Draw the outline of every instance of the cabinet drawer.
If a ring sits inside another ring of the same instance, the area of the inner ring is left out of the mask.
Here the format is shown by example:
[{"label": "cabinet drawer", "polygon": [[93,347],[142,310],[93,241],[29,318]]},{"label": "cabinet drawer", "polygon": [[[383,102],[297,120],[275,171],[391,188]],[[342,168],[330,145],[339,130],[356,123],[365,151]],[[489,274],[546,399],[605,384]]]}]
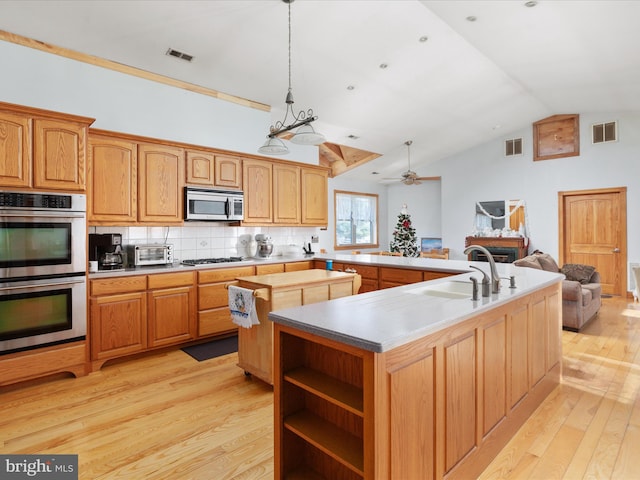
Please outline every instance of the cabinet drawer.
[{"label": "cabinet drawer", "polygon": [[278,273],[282,273],[285,271],[285,267],[282,263],[280,264],[256,265],[255,269],[255,275],[260,275]]},{"label": "cabinet drawer", "polygon": [[198,310],[204,310],[228,306],[228,291],[225,287],[225,283],[217,283],[219,284],[198,285]]},{"label": "cabinet drawer", "polygon": [[380,280],[391,282],[396,282],[402,284],[406,284],[419,282],[423,281],[423,272],[418,270],[392,268],[380,267]]},{"label": "cabinet drawer", "polygon": [[423,271],[423,279],[426,281],[435,279],[448,277],[456,274],[445,272],[427,271]]},{"label": "cabinet drawer", "polygon": [[198,335],[202,336],[221,333],[237,329],[237,327],[232,321],[228,307],[221,308],[198,312]]},{"label": "cabinet drawer", "polygon": [[345,265],[345,269],[352,269],[356,271],[356,273],[360,274],[363,279],[367,278],[372,279],[377,281],[378,277],[378,267],[374,266],[361,265],[357,264],[351,265]]},{"label": "cabinet drawer", "polygon": [[344,283],[335,283],[330,285],[329,293],[330,299],[335,299],[343,297],[352,295],[353,287],[353,282],[346,282]]},{"label": "cabinet drawer", "polygon": [[193,272],[183,272],[179,273],[161,274],[148,275],[148,289],[154,289],[185,286],[193,286],[195,277]]},{"label": "cabinet drawer", "polygon": [[284,266],[285,268],[285,272],[299,271],[312,269],[313,262],[311,261],[305,261],[301,262],[297,262],[287,263]]},{"label": "cabinet drawer", "polygon": [[147,277],[143,275],[142,276],[120,277],[95,280],[90,280],[90,294],[93,296],[118,293],[125,293],[146,290],[147,286]]},{"label": "cabinet drawer", "polygon": [[233,280],[237,277],[248,276],[254,275],[254,266],[245,266],[243,267],[217,269],[207,270],[198,272],[198,283],[202,284],[205,283],[210,283],[228,281]]}]

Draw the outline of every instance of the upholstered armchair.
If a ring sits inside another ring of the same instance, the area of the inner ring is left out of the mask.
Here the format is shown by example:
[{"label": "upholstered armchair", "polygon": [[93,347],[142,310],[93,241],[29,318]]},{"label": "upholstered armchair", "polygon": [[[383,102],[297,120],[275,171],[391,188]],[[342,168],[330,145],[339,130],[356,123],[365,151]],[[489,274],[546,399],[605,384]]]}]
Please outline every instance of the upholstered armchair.
[{"label": "upholstered armchair", "polygon": [[588,322],[597,315],[601,305],[601,294],[600,275],[593,266],[577,264],[566,264],[561,269],[550,255],[541,253],[536,253],[514,262],[514,265],[540,269],[545,271],[558,272],[566,275],[562,287],[562,321],[564,330],[579,331]]}]

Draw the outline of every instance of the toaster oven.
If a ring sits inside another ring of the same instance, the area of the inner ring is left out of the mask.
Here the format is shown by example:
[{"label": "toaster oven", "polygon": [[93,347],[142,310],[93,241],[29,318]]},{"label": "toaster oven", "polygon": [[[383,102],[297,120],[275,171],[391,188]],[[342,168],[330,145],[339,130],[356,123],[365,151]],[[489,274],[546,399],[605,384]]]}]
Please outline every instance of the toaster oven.
[{"label": "toaster oven", "polygon": [[174,252],[173,245],[169,244],[150,244],[146,245],[127,245],[125,251],[126,251],[127,263],[129,267],[151,266],[172,264],[174,259]]}]

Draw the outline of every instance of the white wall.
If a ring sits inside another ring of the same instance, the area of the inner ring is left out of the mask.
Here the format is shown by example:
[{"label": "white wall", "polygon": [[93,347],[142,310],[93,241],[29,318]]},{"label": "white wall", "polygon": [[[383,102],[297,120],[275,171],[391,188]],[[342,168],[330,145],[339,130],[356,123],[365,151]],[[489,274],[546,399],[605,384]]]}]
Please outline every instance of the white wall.
[{"label": "white wall", "polygon": [[392,239],[392,233],[396,226],[402,205],[406,204],[412,225],[415,230],[419,249],[421,237],[441,237],[442,228],[441,221],[441,182],[433,180],[424,181],[419,185],[405,185],[400,182],[387,186],[388,206],[387,214],[388,222],[388,234],[387,243],[382,246],[384,250],[389,250],[389,243]]},{"label": "white wall", "polygon": [[[628,261],[634,262],[640,261],[640,224],[636,221],[640,212],[640,112],[619,112],[606,114],[580,113],[580,156],[533,162],[532,157],[532,128],[506,134],[502,140],[488,143],[441,161],[431,166],[430,175],[442,175],[442,193],[443,243],[453,249],[452,258],[463,258],[464,238],[470,233],[473,226],[474,205],[476,201],[522,199],[526,202],[532,246],[558,257],[558,192],[613,187],[627,187],[627,203]],[[619,142],[592,145],[591,140],[591,124],[618,120]],[[505,158],[503,154],[504,139],[521,137],[525,140],[523,156]]]}]

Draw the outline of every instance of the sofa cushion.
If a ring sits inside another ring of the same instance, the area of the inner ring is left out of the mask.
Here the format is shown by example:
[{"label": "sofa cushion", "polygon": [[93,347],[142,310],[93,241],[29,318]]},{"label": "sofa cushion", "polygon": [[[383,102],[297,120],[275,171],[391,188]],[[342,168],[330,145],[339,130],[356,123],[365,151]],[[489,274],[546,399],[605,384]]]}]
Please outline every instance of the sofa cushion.
[{"label": "sofa cushion", "polygon": [[572,280],[580,282],[582,284],[589,284],[595,270],[595,267],[587,265],[579,264],[565,264],[560,271],[563,273],[568,280]]},{"label": "sofa cushion", "polygon": [[543,270],[551,272],[559,272],[559,267],[556,262],[551,255],[547,254],[536,254],[539,262]]},{"label": "sofa cushion", "polygon": [[516,260],[514,263],[515,266],[527,267],[542,270],[542,267],[538,261],[537,256],[533,255],[532,255]]},{"label": "sofa cushion", "polygon": [[592,298],[592,293],[589,289],[583,288],[581,289],[582,297],[582,306],[584,307],[588,306],[591,302],[593,297]]}]

